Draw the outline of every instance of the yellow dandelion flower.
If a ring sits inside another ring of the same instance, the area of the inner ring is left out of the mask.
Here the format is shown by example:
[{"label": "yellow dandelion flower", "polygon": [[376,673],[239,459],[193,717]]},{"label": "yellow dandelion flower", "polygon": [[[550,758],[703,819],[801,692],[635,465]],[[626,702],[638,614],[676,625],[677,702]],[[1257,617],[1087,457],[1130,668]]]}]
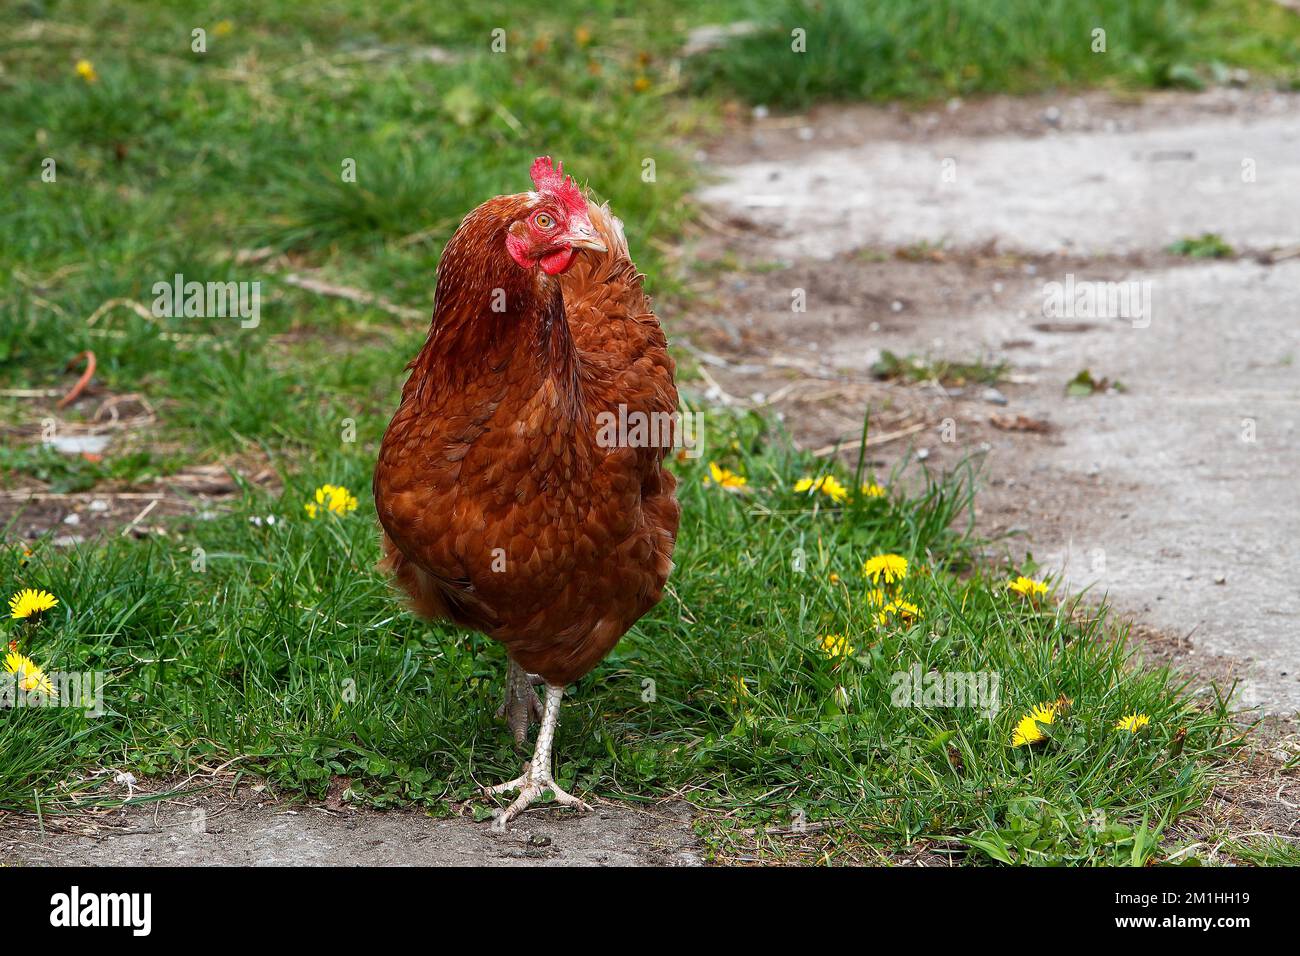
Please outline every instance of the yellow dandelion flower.
[{"label": "yellow dandelion flower", "polygon": [[877,622],[882,625],[888,624],[893,617],[905,624],[909,624],[922,616],[920,609],[913,603],[901,599],[889,602],[877,613]]},{"label": "yellow dandelion flower", "polygon": [[882,580],[887,584],[892,584],[904,579],[907,575],[908,563],[905,557],[894,554],[882,554],[871,557],[863,566],[863,572],[875,584],[879,584]]},{"label": "yellow dandelion flower", "polygon": [[38,691],[52,695],[53,689],[51,682],[42,669],[29,658],[16,652],[11,652],[6,655],[4,667],[7,673],[15,675],[18,687],[25,692]]},{"label": "yellow dandelion flower", "polygon": [[76,63],[75,68],[76,74],[89,84],[97,83],[98,77],[96,71],[93,65],[89,60],[81,59]]},{"label": "yellow dandelion flower", "polygon": [[232,21],[223,19],[215,24],[213,28],[213,32],[215,36],[222,37],[229,35],[233,29]]},{"label": "yellow dandelion flower", "polygon": [[829,576],[829,582],[833,585],[840,584],[840,576],[836,573],[832,572]]},{"label": "yellow dandelion flower", "polygon": [[634,91],[639,93],[648,91],[651,86],[650,80],[644,76],[639,76],[634,79],[633,86]]},{"label": "yellow dandelion flower", "polygon": [[878,608],[883,608],[889,601],[888,597],[882,588],[877,587],[868,590],[866,597],[869,605]]},{"label": "yellow dandelion flower", "polygon": [[848,489],[837,479],[833,476],[827,475],[821,481],[820,490],[834,501],[839,502],[844,502],[848,497]]},{"label": "yellow dandelion flower", "polygon": [[315,493],[315,501],[306,503],[304,508],[309,517],[314,519],[319,515],[328,512],[343,515],[356,510],[359,500],[344,487],[327,484],[317,489]]},{"label": "yellow dandelion flower", "polygon": [[1018,722],[1013,733],[1011,747],[1017,747],[1035,744],[1047,739],[1038,724],[1049,726],[1053,724],[1058,714],[1064,710],[1060,700],[1041,704],[1034,708]]},{"label": "yellow dandelion flower", "polygon": [[1122,718],[1114,724],[1114,729],[1126,731],[1135,734],[1150,724],[1150,719],[1148,715],[1136,712]]},{"label": "yellow dandelion flower", "polygon": [[11,596],[9,604],[12,619],[26,619],[34,617],[52,608],[59,603],[53,595],[43,590],[31,589],[24,589]]},{"label": "yellow dandelion flower", "polygon": [[876,498],[885,497],[887,491],[881,486],[874,483],[868,483],[861,486],[861,494],[870,498]]},{"label": "yellow dandelion flower", "polygon": [[1007,588],[1024,596],[1035,598],[1046,593],[1048,584],[1020,575],[1007,583]]},{"label": "yellow dandelion flower", "polygon": [[842,634],[828,634],[822,636],[819,641],[819,645],[822,651],[828,658],[835,659],[847,657],[853,654],[855,649]]},{"label": "yellow dandelion flower", "polygon": [[815,479],[808,477],[801,478],[794,485],[795,493],[820,492],[826,495],[839,504],[843,502],[848,498],[848,490],[835,476],[827,475]]},{"label": "yellow dandelion flower", "polygon": [[704,485],[715,484],[727,490],[741,489],[747,485],[747,478],[720,466],[715,462],[709,462],[710,477],[704,479]]},{"label": "yellow dandelion flower", "polygon": [[585,26],[578,26],[574,32],[574,39],[577,44],[584,47],[590,43],[592,39],[592,34],[590,29]]}]

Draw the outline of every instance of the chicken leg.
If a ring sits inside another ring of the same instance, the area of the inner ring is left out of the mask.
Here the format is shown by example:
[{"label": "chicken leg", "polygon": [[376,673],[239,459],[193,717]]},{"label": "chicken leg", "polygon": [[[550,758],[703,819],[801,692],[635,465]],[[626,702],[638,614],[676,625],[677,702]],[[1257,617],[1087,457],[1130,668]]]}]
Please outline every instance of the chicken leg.
[{"label": "chicken leg", "polygon": [[497,718],[505,717],[515,740],[516,746],[521,746],[526,738],[528,729],[534,720],[540,721],[543,715],[542,705],[533,689],[533,685],[543,683],[542,679],[532,675],[510,658],[508,665],[504,700],[496,713]]},{"label": "chicken leg", "polygon": [[494,831],[503,832],[510,821],[527,808],[546,791],[550,791],[558,804],[589,812],[592,808],[588,804],[564,791],[554,781],[550,768],[552,746],[564,688],[546,684],[545,704],[533,758],[523,766],[523,774],[516,779],[485,789],[489,796],[517,790],[520,794],[506,810],[497,812],[493,824]]}]

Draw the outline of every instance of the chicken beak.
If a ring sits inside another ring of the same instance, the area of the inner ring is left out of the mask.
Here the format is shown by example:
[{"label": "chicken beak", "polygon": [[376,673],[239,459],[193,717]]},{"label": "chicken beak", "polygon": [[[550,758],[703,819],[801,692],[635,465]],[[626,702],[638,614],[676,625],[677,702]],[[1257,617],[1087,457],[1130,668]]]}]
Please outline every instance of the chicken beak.
[{"label": "chicken beak", "polygon": [[591,225],[580,225],[569,233],[568,240],[570,246],[575,249],[587,249],[597,252],[608,252],[607,247]]}]

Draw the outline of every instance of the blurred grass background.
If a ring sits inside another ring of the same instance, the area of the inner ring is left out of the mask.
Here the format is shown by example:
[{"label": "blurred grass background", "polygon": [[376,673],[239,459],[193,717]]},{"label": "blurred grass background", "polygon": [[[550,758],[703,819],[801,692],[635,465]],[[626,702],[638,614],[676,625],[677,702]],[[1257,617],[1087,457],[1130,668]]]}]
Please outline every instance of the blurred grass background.
[{"label": "blurred grass background", "polygon": [[[1300,31],[1295,13],[1276,3],[1247,0],[946,0],[925,4],[906,0],[781,0],[776,4],[752,4],[753,21],[763,27],[729,45],[722,54],[705,58],[692,73],[692,88],[699,91],[732,90],[751,102],[779,108],[802,108],[821,100],[926,101],[943,97],[1001,93],[1024,93],[1107,85],[1135,89],[1169,87],[1200,88],[1223,79],[1228,68],[1247,69],[1291,86],[1300,76]],[[805,28],[811,54],[797,55],[790,50],[792,29]],[[1104,45],[1095,50],[1095,29],[1104,29]]]}]

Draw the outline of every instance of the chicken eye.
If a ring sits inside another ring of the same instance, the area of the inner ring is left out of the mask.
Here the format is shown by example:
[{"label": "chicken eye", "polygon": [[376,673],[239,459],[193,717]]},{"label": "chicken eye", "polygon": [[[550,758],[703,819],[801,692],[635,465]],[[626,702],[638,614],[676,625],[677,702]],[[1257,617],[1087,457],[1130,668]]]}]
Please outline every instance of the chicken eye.
[{"label": "chicken eye", "polygon": [[555,223],[554,219],[549,214],[541,213],[536,216],[534,220],[535,225],[540,229],[547,230],[553,227]]}]

